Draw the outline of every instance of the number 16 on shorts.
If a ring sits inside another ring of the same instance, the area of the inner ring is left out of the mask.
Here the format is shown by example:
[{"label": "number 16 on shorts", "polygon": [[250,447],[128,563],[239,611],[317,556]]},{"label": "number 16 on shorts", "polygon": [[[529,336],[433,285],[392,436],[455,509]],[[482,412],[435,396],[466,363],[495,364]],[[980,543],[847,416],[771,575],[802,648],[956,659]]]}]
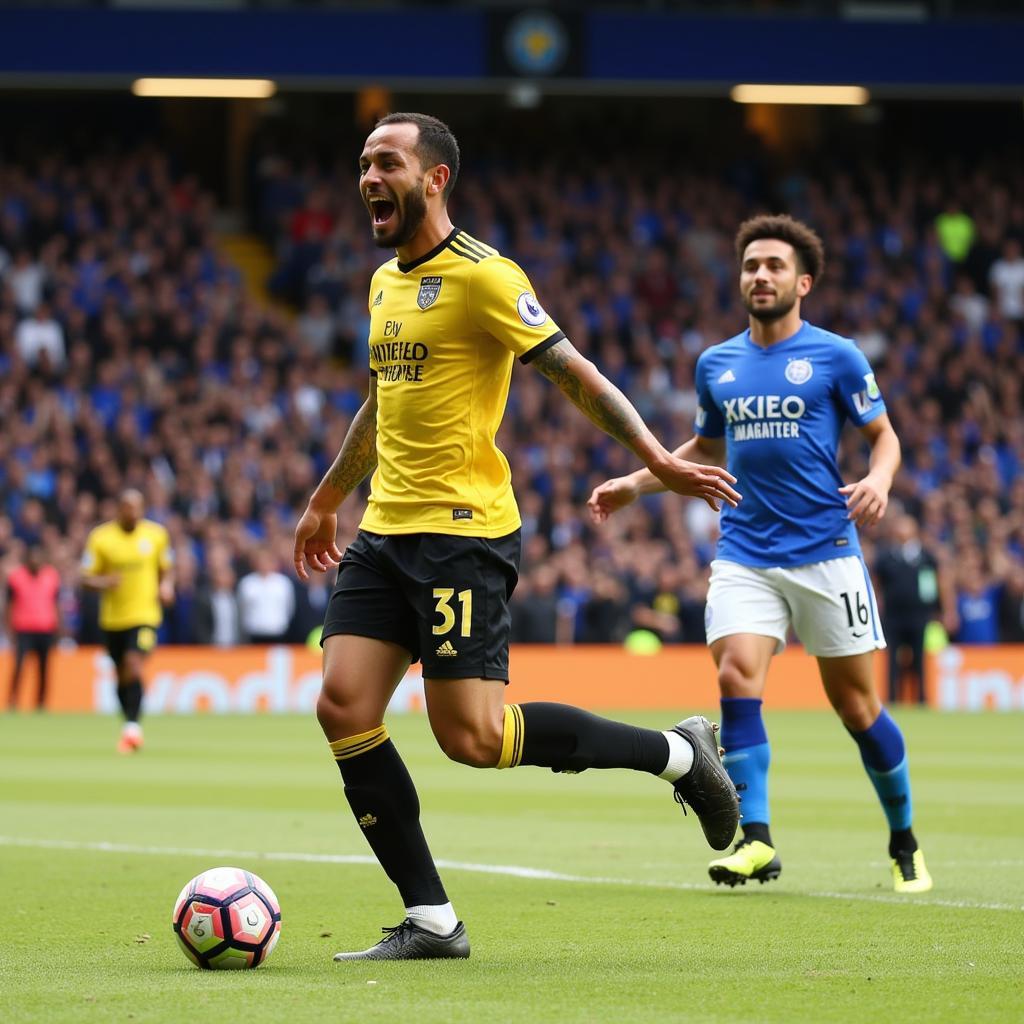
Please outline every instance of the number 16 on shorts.
[{"label": "number 16 on shorts", "polygon": [[860,590],[855,590],[852,595],[846,591],[841,592],[840,596],[844,603],[847,616],[847,624],[855,637],[866,635],[866,630],[871,624],[871,616],[869,608],[864,599],[864,593]]}]

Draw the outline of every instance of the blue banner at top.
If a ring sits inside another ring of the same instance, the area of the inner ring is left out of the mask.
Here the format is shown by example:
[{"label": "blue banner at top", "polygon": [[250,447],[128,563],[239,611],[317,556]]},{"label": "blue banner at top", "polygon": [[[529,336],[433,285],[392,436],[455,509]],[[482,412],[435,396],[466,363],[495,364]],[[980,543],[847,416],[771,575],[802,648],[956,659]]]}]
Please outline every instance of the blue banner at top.
[{"label": "blue banner at top", "polygon": [[761,82],[765,83],[942,86],[1018,86],[1024,83],[1024,21],[990,22],[952,21],[909,23],[767,18],[690,18],[658,14],[644,15],[597,13],[588,21],[587,74],[603,80],[714,83]]},{"label": "blue banner at top", "polygon": [[819,19],[713,18],[642,12],[560,14],[556,11],[430,10],[418,6],[398,9],[230,11],[173,10],[17,9],[0,11],[0,75],[29,82],[72,80],[114,83],[137,76],[269,77],[297,85],[349,87],[364,83],[429,83],[523,77],[587,82],[726,86],[740,82],[853,83],[875,86],[1007,90],[1024,86],[1024,21],[863,22]]},{"label": "blue banner at top", "polygon": [[285,11],[105,10],[0,10],[0,74],[104,76],[186,76],[263,77],[300,80],[477,79],[485,77],[485,17],[475,13],[429,12],[414,8],[397,11],[385,9],[378,11]]}]

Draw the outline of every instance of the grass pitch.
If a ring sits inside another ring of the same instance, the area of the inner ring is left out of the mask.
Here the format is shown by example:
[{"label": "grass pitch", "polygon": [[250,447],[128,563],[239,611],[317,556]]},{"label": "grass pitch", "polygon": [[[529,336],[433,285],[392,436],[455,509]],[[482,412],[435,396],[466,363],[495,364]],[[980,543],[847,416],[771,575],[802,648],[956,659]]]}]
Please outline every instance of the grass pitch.
[{"label": "grass pitch", "polygon": [[[572,1022],[1021,1021],[1024,976],[1024,718],[1018,715],[960,716],[901,710],[896,716],[907,733],[915,788],[916,828],[937,886],[925,897],[897,897],[890,891],[884,821],[855,749],[835,718],[826,713],[767,714],[773,745],[773,830],[785,868],[779,882],[733,890],[712,887],[705,873],[709,852],[694,817],[683,818],[665,782],[623,771],[560,777],[536,768],[484,773],[444,761],[422,716],[394,717],[388,725],[419,786],[426,830],[456,910],[466,920],[474,950],[470,961],[370,965],[332,963],[333,951],[368,946],[403,913],[350,816],[336,768],[312,718],[152,718],[146,723],[147,749],[133,758],[116,756],[117,722],[99,717],[0,716],[0,873],[4,905],[0,933],[0,1021],[175,1023],[189,1019],[273,1022]],[[202,869],[225,863],[248,867],[271,883],[283,904],[282,938],[269,963],[253,972],[201,972],[185,961],[170,930],[172,904],[181,886]],[[659,718],[626,713],[620,717],[661,728],[683,716],[678,711]]]}]

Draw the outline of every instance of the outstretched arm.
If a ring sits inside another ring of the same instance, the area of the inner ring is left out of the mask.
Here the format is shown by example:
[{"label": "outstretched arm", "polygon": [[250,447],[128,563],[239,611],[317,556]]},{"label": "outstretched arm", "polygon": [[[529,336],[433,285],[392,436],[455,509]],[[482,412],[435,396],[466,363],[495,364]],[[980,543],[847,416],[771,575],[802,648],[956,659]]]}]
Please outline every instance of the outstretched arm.
[{"label": "outstretched arm", "polygon": [[[666,489],[663,483],[645,467],[628,475],[608,480],[596,487],[588,500],[588,507],[594,522],[605,522],[612,513],[628,505],[643,495],[660,492]],[[704,465],[721,466],[725,464],[726,447],[724,438],[710,438],[696,435],[674,450],[673,455],[680,459]]]},{"label": "outstretched arm", "polygon": [[305,562],[316,572],[326,572],[330,566],[340,563],[342,555],[336,544],[337,509],[349,494],[356,489],[377,464],[376,435],[376,413],[377,407],[376,378],[371,376],[368,397],[352,420],[338,455],[311,497],[295,531],[294,564],[298,576],[305,581],[309,578]]},{"label": "outstretched arm", "polygon": [[637,455],[662,486],[677,493],[701,498],[717,511],[722,500],[735,506],[742,497],[730,486],[736,479],[721,467],[701,465],[681,459],[667,451],[653,435],[625,395],[601,374],[595,365],[578,353],[568,341],[563,339],[537,356],[532,364],[550,380],[597,426]]}]

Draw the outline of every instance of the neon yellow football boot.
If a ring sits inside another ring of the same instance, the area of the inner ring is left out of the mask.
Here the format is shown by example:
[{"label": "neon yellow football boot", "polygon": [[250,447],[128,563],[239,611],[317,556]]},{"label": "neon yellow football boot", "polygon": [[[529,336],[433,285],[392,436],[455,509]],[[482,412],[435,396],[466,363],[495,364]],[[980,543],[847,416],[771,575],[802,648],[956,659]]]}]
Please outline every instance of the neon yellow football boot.
[{"label": "neon yellow football boot", "polygon": [[933,886],[933,881],[926,866],[922,850],[919,848],[912,853],[899,853],[891,860],[894,892],[908,894],[924,893],[931,890]]},{"label": "neon yellow football boot", "polygon": [[737,885],[745,885],[748,880],[758,880],[761,884],[778,878],[781,872],[781,863],[774,848],[761,841],[741,839],[729,855],[709,862],[709,876],[717,884],[723,884],[733,887]]}]

